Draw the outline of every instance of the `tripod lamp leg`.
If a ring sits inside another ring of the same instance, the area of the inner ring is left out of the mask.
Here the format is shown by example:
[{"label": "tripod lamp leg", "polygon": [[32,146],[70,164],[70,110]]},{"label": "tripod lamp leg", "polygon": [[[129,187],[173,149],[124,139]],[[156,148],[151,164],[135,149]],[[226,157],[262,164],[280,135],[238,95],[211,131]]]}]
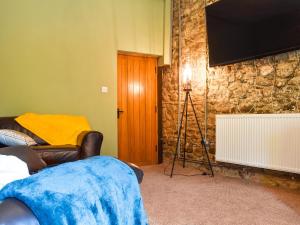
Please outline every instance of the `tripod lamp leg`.
[{"label": "tripod lamp leg", "polygon": [[186,104],[186,108],[185,112],[186,110],[185,117],[185,128],[184,143],[184,149],[183,164],[183,168],[185,168],[186,156],[186,146],[187,134],[187,130],[188,114],[188,100],[187,98]]},{"label": "tripod lamp leg", "polygon": [[198,120],[196,112],[194,106],[192,99],[190,94],[188,95],[192,106],[193,111],[196,121],[198,128],[201,138],[201,143],[205,151],[206,156],[208,161],[210,172],[211,170],[211,175],[213,178],[214,174],[211,164],[209,156],[207,149],[205,140],[199,123]]},{"label": "tripod lamp leg", "polygon": [[188,100],[188,96],[187,93],[185,98],[183,110],[180,122],[178,134],[177,140],[176,151],[174,152],[174,156],[172,166],[170,177],[171,178],[172,178],[174,169],[175,163],[177,156],[179,148],[180,139],[182,127],[183,119],[186,108],[186,105]]}]

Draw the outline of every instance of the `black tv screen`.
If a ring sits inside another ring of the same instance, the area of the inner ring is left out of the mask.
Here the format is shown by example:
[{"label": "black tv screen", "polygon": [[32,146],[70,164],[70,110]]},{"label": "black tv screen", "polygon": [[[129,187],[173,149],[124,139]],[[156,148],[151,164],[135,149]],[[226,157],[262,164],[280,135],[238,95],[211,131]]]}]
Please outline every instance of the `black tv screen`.
[{"label": "black tv screen", "polygon": [[292,50],[300,49],[300,0],[220,0],[220,1],[206,7],[206,16],[209,56],[209,66],[225,65],[275,54],[286,52]]}]

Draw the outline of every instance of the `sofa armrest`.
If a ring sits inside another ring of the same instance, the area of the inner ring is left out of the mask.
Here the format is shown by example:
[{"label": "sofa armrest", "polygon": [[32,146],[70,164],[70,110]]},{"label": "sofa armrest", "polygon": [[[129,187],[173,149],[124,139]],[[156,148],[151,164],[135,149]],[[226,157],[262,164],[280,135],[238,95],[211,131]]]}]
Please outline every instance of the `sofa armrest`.
[{"label": "sofa armrest", "polygon": [[8,147],[9,146],[4,145],[0,143],[0,148]]},{"label": "sofa armrest", "polygon": [[141,184],[144,176],[144,173],[142,169],[138,166],[132,163],[127,162],[123,161],[121,162],[123,162],[129,166],[134,172],[137,178],[139,184]]},{"label": "sofa armrest", "polygon": [[88,158],[88,157],[100,155],[101,145],[102,145],[103,137],[102,133],[95,131],[90,131],[88,132],[84,132],[80,134],[78,139],[79,143],[77,143],[81,146],[80,157],[82,159]]},{"label": "sofa armrest", "polygon": [[27,146],[16,146],[12,147],[8,147],[2,148],[0,150],[0,154],[3,155],[10,155],[15,156],[25,162],[27,165],[30,173],[33,173],[38,171],[46,167],[47,165],[45,161],[34,151]]}]

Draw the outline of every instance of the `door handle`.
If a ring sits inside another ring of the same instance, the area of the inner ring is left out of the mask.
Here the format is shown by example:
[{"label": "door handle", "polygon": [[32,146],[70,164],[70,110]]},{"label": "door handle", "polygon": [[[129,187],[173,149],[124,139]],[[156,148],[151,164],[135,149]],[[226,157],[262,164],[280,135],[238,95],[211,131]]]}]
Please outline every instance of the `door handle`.
[{"label": "door handle", "polygon": [[117,118],[119,118],[121,113],[125,112],[124,111],[118,108],[117,109]]}]

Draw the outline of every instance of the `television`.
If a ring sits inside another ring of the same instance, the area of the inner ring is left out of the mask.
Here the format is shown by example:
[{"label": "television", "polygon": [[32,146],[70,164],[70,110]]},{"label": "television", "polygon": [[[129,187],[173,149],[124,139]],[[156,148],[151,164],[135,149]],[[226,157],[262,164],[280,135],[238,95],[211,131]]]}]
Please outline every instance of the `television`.
[{"label": "television", "polygon": [[209,58],[209,67],[225,65],[276,54],[298,49],[300,49],[300,0],[220,0],[220,1],[210,5],[205,8],[206,14],[206,18]]}]

